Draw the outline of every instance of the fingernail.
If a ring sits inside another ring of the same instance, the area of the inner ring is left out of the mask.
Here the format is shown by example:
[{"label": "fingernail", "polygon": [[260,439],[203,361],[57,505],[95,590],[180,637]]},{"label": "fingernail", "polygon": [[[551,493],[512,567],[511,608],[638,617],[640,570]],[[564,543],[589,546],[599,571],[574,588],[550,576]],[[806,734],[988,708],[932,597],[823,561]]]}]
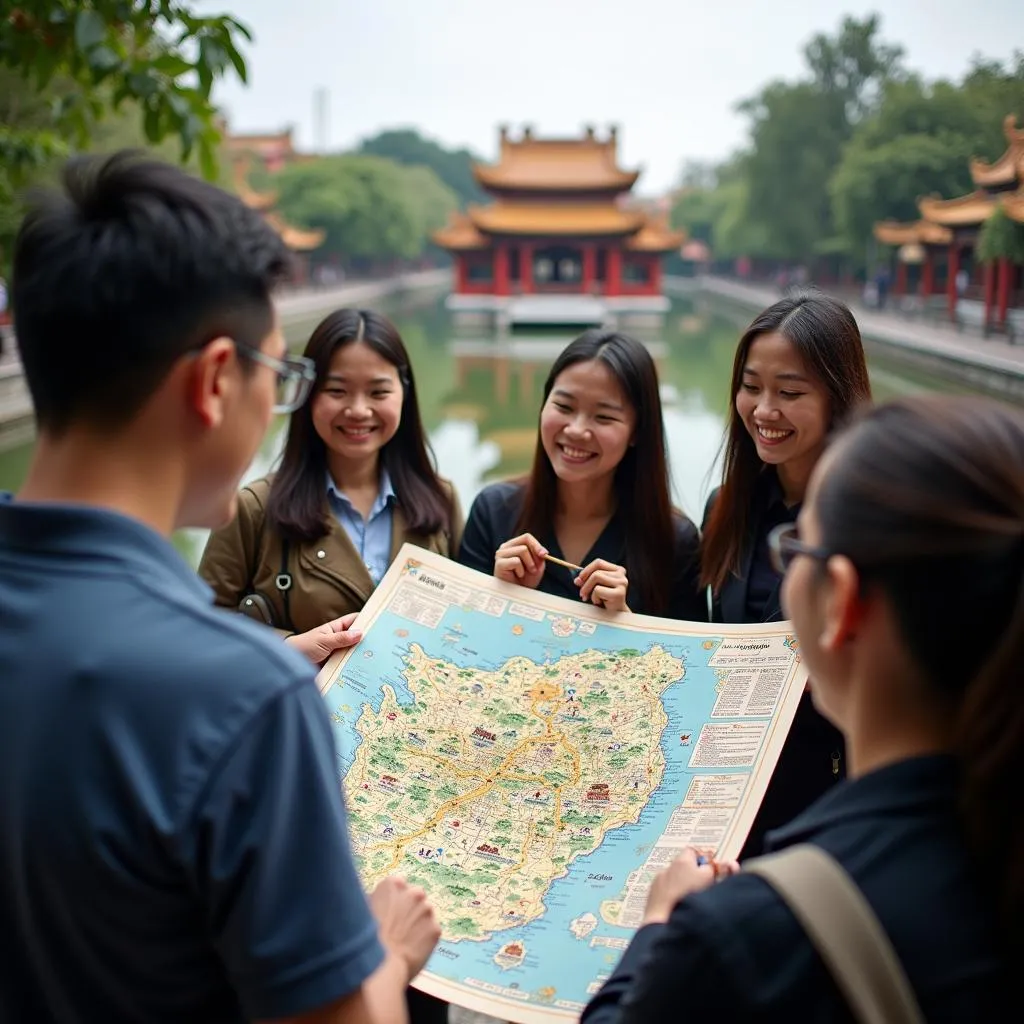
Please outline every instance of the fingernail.
[{"label": "fingernail", "polygon": [[578,576],[574,579],[574,583],[578,586],[581,585],[581,578],[582,577]]}]

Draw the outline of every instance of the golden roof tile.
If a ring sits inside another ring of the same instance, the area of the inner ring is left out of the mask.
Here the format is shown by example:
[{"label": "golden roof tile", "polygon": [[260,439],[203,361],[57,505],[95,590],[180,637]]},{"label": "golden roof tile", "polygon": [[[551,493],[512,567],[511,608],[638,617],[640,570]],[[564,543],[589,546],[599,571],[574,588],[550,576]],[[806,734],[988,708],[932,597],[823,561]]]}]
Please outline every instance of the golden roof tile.
[{"label": "golden roof tile", "polygon": [[1007,195],[1002,198],[1002,207],[1009,218],[1019,223],[1024,223],[1024,188],[1014,193]]},{"label": "golden roof tile", "polygon": [[1007,140],[1007,150],[993,165],[973,157],[970,162],[970,171],[974,184],[980,187],[994,187],[1024,183],[1024,128],[1016,128],[1016,116],[1010,113],[1004,120],[1004,134]]},{"label": "golden roof tile", "polygon": [[922,218],[933,223],[949,227],[960,227],[978,225],[982,223],[990,216],[996,205],[996,199],[986,192],[980,190],[967,195],[951,199],[943,199],[935,197],[925,197],[918,200],[918,205]]},{"label": "golden roof tile", "polygon": [[465,213],[457,212],[450,215],[448,224],[432,234],[432,238],[435,243],[443,248],[450,250],[470,250],[487,248],[489,244],[488,240],[483,236]]},{"label": "golden roof tile", "polygon": [[520,140],[511,140],[503,127],[501,134],[499,161],[494,165],[474,164],[473,172],[478,182],[486,189],[505,189],[543,191],[587,191],[606,190],[623,191],[632,188],[640,172],[624,170],[618,166],[617,149],[617,133],[614,127],[607,139],[598,139],[590,127],[581,139],[536,139],[528,128]]},{"label": "golden roof tile", "polygon": [[264,214],[265,221],[278,233],[289,249],[300,252],[311,251],[322,245],[325,238],[325,232],[320,229],[302,229],[291,225],[286,222],[275,211]]},{"label": "golden roof tile", "polygon": [[948,245],[952,240],[952,232],[939,224],[921,220],[909,223],[902,223],[891,220],[875,223],[873,230],[875,238],[883,244],[895,246],[915,244]]},{"label": "golden roof tile", "polygon": [[478,230],[489,234],[583,236],[623,235],[638,231],[647,219],[642,211],[623,209],[611,203],[507,203],[499,201],[491,205],[469,207],[468,215]]},{"label": "golden roof tile", "polygon": [[655,252],[668,252],[679,248],[685,240],[687,236],[685,231],[678,231],[671,229],[665,216],[649,216],[639,231],[627,240],[626,249],[630,251]]}]

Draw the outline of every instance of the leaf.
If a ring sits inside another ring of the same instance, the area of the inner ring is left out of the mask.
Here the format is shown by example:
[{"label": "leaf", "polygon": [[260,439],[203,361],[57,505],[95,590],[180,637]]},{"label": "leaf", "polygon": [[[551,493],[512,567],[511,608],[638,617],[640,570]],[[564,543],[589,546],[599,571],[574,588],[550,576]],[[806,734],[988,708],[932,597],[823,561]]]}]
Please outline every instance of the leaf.
[{"label": "leaf", "polygon": [[87,57],[88,62],[93,72],[101,76],[108,74],[122,64],[121,58],[109,47],[105,45],[99,45],[90,50]]},{"label": "leaf", "polygon": [[248,83],[246,63],[239,51],[232,45],[228,45],[226,48],[227,55],[243,85]]},{"label": "leaf", "polygon": [[175,53],[168,52],[163,54],[150,64],[153,69],[169,77],[174,78],[187,73],[193,70],[193,65],[187,60]]},{"label": "leaf", "polygon": [[104,42],[106,38],[106,26],[101,16],[95,10],[83,10],[78,13],[75,23],[75,44],[79,50],[86,52]]},{"label": "leaf", "polygon": [[201,172],[204,178],[210,181],[216,180],[218,169],[216,154],[214,147],[206,138],[201,138],[199,145],[199,156]]}]

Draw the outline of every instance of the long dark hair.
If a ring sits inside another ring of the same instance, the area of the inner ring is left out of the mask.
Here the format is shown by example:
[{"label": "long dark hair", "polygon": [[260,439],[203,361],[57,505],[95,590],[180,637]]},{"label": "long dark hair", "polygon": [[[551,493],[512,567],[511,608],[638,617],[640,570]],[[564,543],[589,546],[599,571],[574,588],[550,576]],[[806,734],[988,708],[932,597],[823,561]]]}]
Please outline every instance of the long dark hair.
[{"label": "long dark hair", "polygon": [[[574,340],[556,359],[544,385],[542,406],[546,402],[558,376],[571,365],[598,359],[609,369],[635,411],[636,421],[634,440],[615,471],[614,485],[626,540],[626,560],[631,592],[640,596],[637,605],[652,615],[668,609],[671,573],[666,570],[667,553],[674,550],[675,538],[661,401],[656,367],[648,350],[639,341],[617,332],[593,328]],[[550,529],[556,512],[557,478],[539,435],[532,467],[526,482],[524,500],[516,532],[528,531],[536,534]]]},{"label": "long dark hair", "polygon": [[281,464],[273,479],[268,500],[267,517],[270,525],[286,538],[299,542],[317,539],[329,531],[325,498],[327,463],[326,447],[313,425],[312,405],[325,380],[334,354],[340,347],[362,341],[397,369],[403,392],[401,419],[395,435],[381,450],[381,460],[389,475],[409,532],[427,534],[452,528],[452,501],[437,475],[421,421],[413,374],[406,349],[396,328],[386,317],[373,311],[344,308],[330,313],[314,330],[303,353],[315,363],[317,380],[309,400],[291,416]]},{"label": "long dark hair", "polygon": [[845,554],[858,569],[864,588],[878,586],[890,597],[902,637],[937,699],[957,708],[956,745],[962,768],[962,808],[970,840],[985,872],[994,866],[1013,943],[1020,950],[1019,917],[1024,905],[1024,705],[1021,685],[1024,662],[1024,412],[985,398],[930,396],[891,403],[871,411],[836,442],[830,465],[817,490],[816,507],[824,548]]},{"label": "long dark hair", "polygon": [[779,332],[791,342],[811,375],[827,389],[831,427],[841,423],[854,408],[871,400],[871,391],[860,332],[852,313],[843,303],[821,293],[810,291],[781,299],[758,315],[740,338],[733,364],[727,431],[724,442],[723,481],[709,517],[702,540],[701,583],[717,593],[731,574],[738,573],[748,536],[750,512],[758,479],[764,468],[752,438],[737,411],[735,401],[743,381],[743,373],[751,346],[762,335]]}]

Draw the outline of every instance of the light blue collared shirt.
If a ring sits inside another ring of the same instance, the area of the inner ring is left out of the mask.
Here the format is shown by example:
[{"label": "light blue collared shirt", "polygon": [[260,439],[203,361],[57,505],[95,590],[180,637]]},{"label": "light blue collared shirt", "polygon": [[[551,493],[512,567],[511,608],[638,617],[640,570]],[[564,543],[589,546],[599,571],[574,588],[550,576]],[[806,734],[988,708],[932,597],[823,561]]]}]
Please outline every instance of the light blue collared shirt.
[{"label": "light blue collared shirt", "polygon": [[388,472],[382,468],[378,495],[366,520],[353,505],[347,496],[338,488],[328,471],[327,478],[327,493],[331,510],[344,529],[360,556],[374,584],[378,584],[389,566],[392,540],[392,506],[396,497]]}]

